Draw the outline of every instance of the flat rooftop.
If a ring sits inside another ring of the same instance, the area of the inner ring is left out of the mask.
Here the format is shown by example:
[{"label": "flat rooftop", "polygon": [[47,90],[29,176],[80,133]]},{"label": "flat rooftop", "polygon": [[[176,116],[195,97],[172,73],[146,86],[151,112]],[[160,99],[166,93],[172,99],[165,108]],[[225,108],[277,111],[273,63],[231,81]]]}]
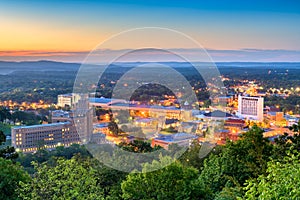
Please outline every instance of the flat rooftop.
[{"label": "flat rooftop", "polygon": [[127,107],[132,108],[140,108],[153,109],[157,109],[174,110],[179,110],[181,109],[174,106],[165,106],[153,105],[153,106],[141,104],[134,103],[130,103],[125,100],[120,99],[102,98],[89,98],[90,103],[100,104],[104,104],[108,106],[114,107],[114,106],[118,107],[122,107],[127,108]]},{"label": "flat rooftop", "polygon": [[16,126],[11,128],[14,129],[25,129],[34,128],[49,127],[53,127],[61,125],[66,125],[71,123],[69,122],[61,122],[59,123],[43,124],[36,125],[26,126]]},{"label": "flat rooftop", "polygon": [[171,143],[172,142],[182,141],[186,140],[195,139],[198,137],[196,135],[185,133],[174,133],[176,134],[164,135],[160,134],[157,138],[154,138],[155,140],[167,142]]}]

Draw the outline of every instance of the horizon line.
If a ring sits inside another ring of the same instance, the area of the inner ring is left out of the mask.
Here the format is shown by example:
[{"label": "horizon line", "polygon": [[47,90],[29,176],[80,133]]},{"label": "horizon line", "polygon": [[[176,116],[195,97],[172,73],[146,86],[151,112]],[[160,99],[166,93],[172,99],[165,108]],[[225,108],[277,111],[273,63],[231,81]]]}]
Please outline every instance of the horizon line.
[{"label": "horizon line", "polygon": [[[174,55],[178,55],[184,58],[189,58],[189,61],[198,62],[204,61],[221,62],[300,62],[300,50],[280,49],[258,49],[254,48],[232,49],[224,49],[178,48],[167,48],[163,49],[147,48],[142,49],[98,49],[91,51],[85,50],[81,51],[35,50],[0,50],[0,60],[11,62],[50,60],[69,63],[83,63],[87,56],[92,55],[93,63],[98,63],[99,61],[108,62],[116,58],[120,58],[120,55],[124,56],[125,62],[141,62],[145,61],[162,62],[173,62],[180,61],[180,59],[174,61]],[[127,53],[130,52],[130,55]]]},{"label": "horizon line", "polygon": [[[117,63],[115,64],[122,63],[264,63],[268,64],[273,63],[283,63],[300,64],[300,60],[298,61],[221,61],[211,62],[195,61],[191,62],[185,61],[187,62],[177,61],[124,61],[109,63],[112,64]],[[58,61],[56,60],[26,60],[16,61],[4,60],[0,60],[0,63],[27,63],[34,62],[32,63],[45,62],[59,63],[72,64],[83,64],[83,63],[77,62]],[[86,64],[91,64],[95,65],[108,64],[103,62],[104,63],[85,63]]]}]

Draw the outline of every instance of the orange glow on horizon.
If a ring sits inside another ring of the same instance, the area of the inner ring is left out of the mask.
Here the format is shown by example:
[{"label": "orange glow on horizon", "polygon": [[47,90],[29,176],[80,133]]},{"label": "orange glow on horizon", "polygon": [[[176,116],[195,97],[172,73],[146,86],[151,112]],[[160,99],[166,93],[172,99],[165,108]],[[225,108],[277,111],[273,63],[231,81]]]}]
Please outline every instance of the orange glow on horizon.
[{"label": "orange glow on horizon", "polygon": [[43,57],[52,56],[72,56],[77,53],[79,52],[86,53],[84,52],[88,52],[91,50],[75,51],[54,51],[48,50],[50,51],[44,50],[19,50],[11,51],[3,50],[1,51],[0,49],[0,56],[25,56],[38,57],[45,56]]},{"label": "orange glow on horizon", "polygon": [[1,21],[0,42],[0,51],[1,55],[6,56],[33,56],[28,54],[32,52],[38,53],[49,52],[58,52],[81,51],[89,51],[93,49],[98,44],[106,39],[111,34],[107,31],[97,32],[90,32],[86,30],[78,28],[63,27],[59,27],[49,24],[39,22],[35,22],[17,19],[9,19],[5,18],[7,19]]}]

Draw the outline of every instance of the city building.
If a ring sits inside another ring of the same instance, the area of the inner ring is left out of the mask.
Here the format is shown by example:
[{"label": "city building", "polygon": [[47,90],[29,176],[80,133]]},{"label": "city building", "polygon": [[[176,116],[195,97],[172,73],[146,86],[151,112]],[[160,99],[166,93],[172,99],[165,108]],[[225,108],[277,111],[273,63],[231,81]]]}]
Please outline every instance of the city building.
[{"label": "city building", "polygon": [[216,104],[224,105],[224,106],[233,102],[233,96],[219,96],[217,97],[212,99],[212,102]]},{"label": "city building", "polygon": [[72,93],[68,93],[70,94],[64,94],[58,95],[58,100],[57,104],[58,106],[63,108],[67,106],[69,106],[71,110],[77,102],[78,102],[80,98],[80,94]]},{"label": "city building", "polygon": [[91,136],[91,138],[90,143],[93,144],[107,144],[110,142],[106,139],[106,135],[105,134],[100,132],[96,132],[95,134],[94,132]]},{"label": "city building", "polygon": [[287,121],[287,126],[290,126],[297,125],[299,121],[299,118],[293,117],[295,116],[286,115],[285,118]]},{"label": "city building", "polygon": [[49,112],[51,112],[50,115],[51,121],[52,123],[65,122],[70,121],[71,119],[70,115],[70,111],[56,110],[52,111]]},{"label": "city building", "polygon": [[176,134],[165,135],[161,134],[156,138],[152,139],[151,146],[153,147],[157,145],[158,146],[160,146],[166,149],[168,149],[169,145],[173,144],[177,144],[179,146],[188,147],[194,139],[197,139],[197,136],[192,134],[182,133],[174,133]]},{"label": "city building", "polygon": [[127,103],[126,100],[118,99],[114,99],[101,97],[99,98],[89,98],[90,104],[94,106],[99,106],[104,108],[108,108],[109,107],[113,104],[120,103]]},{"label": "city building", "polygon": [[100,97],[102,98],[89,98],[90,107],[91,106],[99,106],[103,108],[117,110],[129,110],[130,112],[137,111],[147,116],[153,117],[156,118],[160,116],[164,116],[167,118],[181,119],[182,110],[174,106],[168,106],[148,105],[140,104],[140,102],[127,102],[126,100],[118,99],[112,99],[106,98]]},{"label": "city building", "polygon": [[199,114],[194,117],[197,119],[208,120],[223,121],[233,117],[234,116],[229,113],[218,110],[215,110],[211,112],[206,112]]},{"label": "city building", "polygon": [[41,148],[52,149],[58,146],[68,146],[74,143],[80,144],[81,142],[80,138],[76,130],[75,126],[72,125],[71,122],[66,122],[62,123],[58,123],[38,125],[28,126],[20,126],[11,128],[12,134],[12,144],[18,151],[27,152],[32,152],[36,151]]},{"label": "city building", "polygon": [[[83,144],[90,141],[92,133],[92,123],[89,111],[85,114],[80,116],[73,115],[73,113],[64,111],[64,115],[59,117],[55,115],[51,118],[54,123],[49,124],[45,124],[29,126],[18,126],[12,128],[12,145],[17,149],[24,152],[31,152],[35,151],[40,148],[52,149],[60,145],[64,146],[68,146],[74,143]],[[53,112],[57,114],[59,112]]]},{"label": "city building", "polygon": [[106,135],[110,134],[110,129],[109,131],[108,123],[99,123],[101,124],[97,124],[93,125],[93,133],[101,133]]},{"label": "city building", "polygon": [[218,138],[217,143],[218,145],[222,145],[226,144],[227,139],[228,140],[233,141],[237,141],[239,138],[239,134],[237,133],[233,133],[229,131],[231,130],[224,129],[223,130],[219,130],[216,134],[219,136],[219,140]]},{"label": "city building", "polygon": [[29,126],[20,126],[12,128],[12,145],[20,151],[25,152],[33,152],[41,148],[52,149],[60,145],[64,146],[68,146],[74,143],[80,144],[84,144],[91,141],[92,136],[93,132],[93,127],[92,122],[93,116],[92,109],[89,108],[88,100],[87,96],[76,94],[71,94],[76,97],[76,101],[72,101],[73,110],[69,111],[56,110],[51,112],[52,124],[45,124]]},{"label": "city building", "polygon": [[270,120],[279,122],[280,121],[284,120],[284,113],[282,112],[269,112],[268,111],[267,116]]},{"label": "city building", "polygon": [[135,125],[141,127],[151,127],[155,126],[155,119],[151,118],[137,118],[134,122]]},{"label": "city building", "polygon": [[232,118],[227,120],[226,120],[224,124],[224,129],[226,129],[230,131],[230,133],[239,133],[243,130],[246,125],[244,120],[240,119],[236,119]]},{"label": "city building", "polygon": [[257,97],[243,96],[239,95],[238,100],[238,115],[244,118],[246,118],[252,120],[263,121],[264,100],[264,98],[262,97]]}]

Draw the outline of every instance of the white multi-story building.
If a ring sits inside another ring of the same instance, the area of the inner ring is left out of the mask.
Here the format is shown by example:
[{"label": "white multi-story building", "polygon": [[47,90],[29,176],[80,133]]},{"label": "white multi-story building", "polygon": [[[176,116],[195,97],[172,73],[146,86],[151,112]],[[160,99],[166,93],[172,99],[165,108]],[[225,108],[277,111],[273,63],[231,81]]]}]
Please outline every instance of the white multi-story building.
[{"label": "white multi-story building", "polygon": [[263,115],[264,99],[263,97],[259,97],[243,96],[239,95],[238,100],[238,114],[242,117],[249,119],[261,121],[263,121]]},{"label": "white multi-story building", "polygon": [[58,101],[57,105],[61,107],[70,106],[70,108],[73,108],[75,104],[79,101],[80,97],[80,95],[78,94],[72,93],[68,93],[70,94],[64,94],[58,95]]}]

